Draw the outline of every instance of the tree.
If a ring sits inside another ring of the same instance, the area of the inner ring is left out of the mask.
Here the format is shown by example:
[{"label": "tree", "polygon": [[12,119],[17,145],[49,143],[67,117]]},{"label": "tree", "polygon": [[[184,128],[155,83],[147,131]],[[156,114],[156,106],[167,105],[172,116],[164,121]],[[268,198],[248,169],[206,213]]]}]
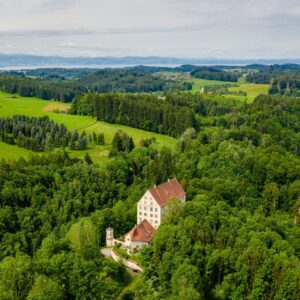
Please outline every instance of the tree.
[{"label": "tree", "polygon": [[91,164],[93,164],[93,162],[89,154],[87,152],[84,157],[85,162],[90,165]]},{"label": "tree", "polygon": [[134,148],[134,143],[132,137],[129,137],[127,133],[123,132],[122,130],[118,130],[115,134],[112,141],[112,148],[109,155],[111,156],[115,156],[119,154],[120,153],[127,153],[131,152]]},{"label": "tree", "polygon": [[91,251],[93,252],[97,245],[97,241],[96,232],[94,226],[90,220],[88,219],[83,219],[79,221],[79,222],[72,225],[68,233],[67,232],[67,237],[70,241],[73,248],[75,250],[79,252],[84,255],[88,255]]},{"label": "tree", "polygon": [[75,140],[73,138],[70,140],[69,147],[71,150],[75,150],[77,148]]},{"label": "tree", "polygon": [[154,184],[158,184],[163,182],[166,181],[173,176],[173,156],[171,151],[167,148],[163,147],[149,163],[145,168],[144,171],[145,176],[148,181]]},{"label": "tree", "polygon": [[25,299],[26,296],[32,285],[33,281],[33,272],[32,265],[30,257],[26,256],[19,256],[15,257],[7,257],[2,260],[0,264],[0,293],[1,299]]},{"label": "tree", "polygon": [[104,134],[103,133],[99,133],[97,137],[97,144],[100,145],[105,145],[105,141]]},{"label": "tree", "polygon": [[265,215],[269,215],[271,212],[276,210],[278,205],[279,195],[279,189],[276,183],[274,182],[273,182],[266,185],[263,192],[264,205],[264,209]]},{"label": "tree", "polygon": [[85,136],[81,137],[80,137],[78,141],[77,149],[80,150],[85,150],[87,147],[87,141]]},{"label": "tree", "polygon": [[79,137],[79,135],[78,130],[74,130],[73,135],[73,139],[74,141],[78,141]]},{"label": "tree", "polygon": [[26,299],[29,300],[60,300],[65,299],[65,294],[63,289],[59,284],[47,277],[43,275],[38,275],[35,279],[34,284],[28,295]]}]

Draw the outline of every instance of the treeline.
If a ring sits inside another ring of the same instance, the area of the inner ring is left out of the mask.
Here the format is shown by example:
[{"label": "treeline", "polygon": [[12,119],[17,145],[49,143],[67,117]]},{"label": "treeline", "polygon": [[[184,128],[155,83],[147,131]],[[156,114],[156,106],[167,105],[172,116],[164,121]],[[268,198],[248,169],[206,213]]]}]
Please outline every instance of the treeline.
[{"label": "treeline", "polygon": [[159,91],[163,91],[166,83],[165,81],[159,78],[147,73],[139,71],[119,70],[110,70],[107,69],[103,70],[99,70],[94,73],[88,75],[80,78],[78,82],[81,86],[86,87],[88,91],[100,93],[122,92],[127,93],[142,93]]},{"label": "treeline", "polygon": [[266,84],[270,84],[269,94],[277,94],[282,95],[295,96],[300,97],[300,66],[296,65],[275,65],[271,66],[264,66],[260,68],[258,72],[252,72],[246,76],[247,82]]},{"label": "treeline", "polygon": [[15,73],[16,75],[32,77],[36,77],[46,79],[76,79],[97,71],[97,69],[89,68],[37,68],[39,69],[34,69],[22,71]]},{"label": "treeline", "polygon": [[73,114],[92,115],[98,120],[125,125],[150,131],[174,136],[178,136],[185,131],[186,128],[193,127],[195,124],[193,111],[189,108],[184,106],[171,105],[169,102],[155,96],[143,94],[142,95],[124,94],[90,94],[92,93],[77,97],[76,97],[72,103],[70,112]]},{"label": "treeline", "polygon": [[208,67],[201,67],[197,69],[192,71],[191,74],[193,77],[210,80],[226,81],[233,82],[237,82],[239,77],[240,77],[240,74],[236,72],[231,72],[220,70],[216,68]]},{"label": "treeline", "polygon": [[280,77],[272,79],[270,85],[269,94],[275,94],[300,97],[300,71],[297,78],[290,75],[286,77]]},{"label": "treeline", "polygon": [[[27,97],[36,97],[48,100],[52,99],[64,102],[71,102],[76,95],[88,92],[107,93],[117,92],[128,93],[144,93],[168,90],[189,90],[193,87],[190,83],[165,80],[157,76],[141,71],[117,69],[109,69],[99,70],[95,72],[91,72],[84,70],[76,70],[67,72],[62,69],[49,70],[40,70],[16,73],[5,73],[0,75],[0,90],[10,93],[18,93],[22,96]],[[32,74],[40,77],[36,78],[26,77],[26,74]]]},{"label": "treeline", "polygon": [[58,80],[45,80],[29,78],[21,76],[15,76],[5,74],[0,76],[0,89],[5,92],[11,93],[12,94],[17,93],[25,97],[35,97],[47,100],[51,100],[53,99],[64,102],[71,102],[75,95],[84,91],[80,86],[69,82]]},{"label": "treeline", "polygon": [[[234,100],[226,99],[223,97],[215,95],[211,95],[195,93],[184,93],[178,92],[176,93],[170,93],[166,94],[166,100],[169,104],[173,106],[188,107],[196,114],[202,116],[219,116],[224,115],[232,111],[232,107],[236,104]],[[196,127],[198,126],[196,123]]]}]

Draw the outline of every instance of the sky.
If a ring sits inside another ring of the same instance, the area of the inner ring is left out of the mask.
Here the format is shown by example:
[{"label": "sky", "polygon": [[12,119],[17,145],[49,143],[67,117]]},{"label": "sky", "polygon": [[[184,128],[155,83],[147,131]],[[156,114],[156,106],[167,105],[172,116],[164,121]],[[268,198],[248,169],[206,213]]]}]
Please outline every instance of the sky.
[{"label": "sky", "polygon": [[250,0],[246,1],[236,0],[0,0],[0,53],[72,56],[163,56],[195,58],[300,58],[300,0]]}]

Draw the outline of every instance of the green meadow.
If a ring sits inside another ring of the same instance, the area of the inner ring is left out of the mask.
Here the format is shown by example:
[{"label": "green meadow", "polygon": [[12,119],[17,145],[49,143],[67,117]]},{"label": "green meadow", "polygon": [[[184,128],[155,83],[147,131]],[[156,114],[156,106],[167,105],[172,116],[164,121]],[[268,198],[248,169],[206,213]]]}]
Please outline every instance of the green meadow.
[{"label": "green meadow", "polygon": [[219,86],[230,84],[236,84],[234,83],[225,81],[209,80],[197,78],[192,78],[187,81],[193,84],[192,92],[197,92],[201,91],[202,88],[208,86],[214,86],[221,85]]},{"label": "green meadow", "polygon": [[[126,126],[98,121],[91,117],[86,116],[68,115],[64,113],[55,113],[50,111],[49,106],[59,111],[66,110],[67,106],[65,104],[53,101],[48,101],[35,98],[25,97],[21,97],[17,95],[13,95],[2,92],[0,92],[0,117],[10,117],[14,115],[19,114],[30,116],[48,116],[56,122],[65,124],[69,130],[73,130],[77,129],[81,133],[84,129],[87,134],[94,132],[100,132],[104,133],[106,145],[102,146],[91,144],[88,150],[78,151],[74,151],[68,150],[71,157],[83,158],[86,153],[88,152],[94,162],[102,163],[108,161],[108,155],[112,139],[116,131],[121,129],[133,137],[135,143],[136,145],[141,138],[156,137],[156,147],[166,146],[175,149],[177,140],[171,137],[150,132]],[[26,158],[30,153],[30,151],[19,147],[0,143],[0,158],[11,159],[17,159],[22,156]]]},{"label": "green meadow", "polygon": [[0,142],[0,158],[4,158],[10,160],[22,157],[26,159],[30,155],[31,151],[27,150],[28,149],[21,148],[17,146],[6,144],[7,143]]},{"label": "green meadow", "polygon": [[241,91],[247,93],[247,96],[232,95],[228,94],[229,95],[224,95],[224,97],[229,99],[233,99],[244,102],[245,100],[249,103],[253,101],[258,95],[263,94],[268,94],[269,85],[265,84],[256,84],[248,83],[243,79],[239,80],[237,83],[222,81],[210,80],[194,78],[187,80],[192,83],[193,87],[192,91],[195,92],[200,92],[202,88],[209,86],[222,86],[230,84],[231,85],[238,85],[233,87],[229,87],[228,90],[230,92],[237,92]]},{"label": "green meadow", "polygon": [[[258,95],[263,94],[268,94],[269,86],[268,84],[261,84],[243,83],[239,83],[239,86],[237,87],[231,87],[227,89],[231,92],[235,92],[242,91],[247,93],[247,97],[246,98],[247,102],[252,102]],[[225,95],[226,98],[226,96],[230,97],[234,97],[238,100],[245,100],[245,96],[241,96]]]}]

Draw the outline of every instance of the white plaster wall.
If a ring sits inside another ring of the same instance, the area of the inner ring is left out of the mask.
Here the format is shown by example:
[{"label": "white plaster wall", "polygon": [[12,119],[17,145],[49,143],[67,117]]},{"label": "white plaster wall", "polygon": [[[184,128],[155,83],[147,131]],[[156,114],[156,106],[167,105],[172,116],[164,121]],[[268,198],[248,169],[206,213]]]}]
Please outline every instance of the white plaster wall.
[{"label": "white plaster wall", "polygon": [[154,228],[158,228],[161,223],[161,209],[159,205],[153,197],[149,191],[147,191],[137,204],[137,222],[138,224],[142,222],[145,218]]}]

